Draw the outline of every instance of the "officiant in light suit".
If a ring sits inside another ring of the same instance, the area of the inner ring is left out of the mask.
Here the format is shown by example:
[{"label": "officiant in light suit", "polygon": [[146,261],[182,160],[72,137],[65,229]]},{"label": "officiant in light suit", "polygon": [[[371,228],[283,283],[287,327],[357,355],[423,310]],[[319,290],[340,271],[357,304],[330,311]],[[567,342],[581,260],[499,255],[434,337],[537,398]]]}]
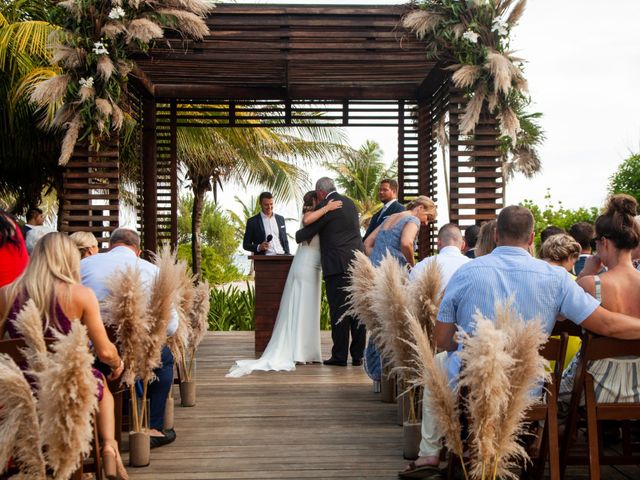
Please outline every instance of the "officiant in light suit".
[{"label": "officiant in light suit", "polygon": [[260,213],[250,218],[247,222],[243,242],[243,249],[259,255],[267,255],[290,254],[289,246],[284,217],[274,213],[274,203],[272,194],[269,192],[262,192],[259,197],[261,209]]}]

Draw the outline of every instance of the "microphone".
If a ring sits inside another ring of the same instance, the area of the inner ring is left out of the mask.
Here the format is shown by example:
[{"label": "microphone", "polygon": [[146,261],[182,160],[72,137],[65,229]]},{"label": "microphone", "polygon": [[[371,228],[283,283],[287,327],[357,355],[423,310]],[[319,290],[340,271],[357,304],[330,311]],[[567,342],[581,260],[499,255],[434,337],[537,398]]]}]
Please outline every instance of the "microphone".
[{"label": "microphone", "polygon": [[273,235],[271,234],[270,234],[266,237],[266,241],[269,242],[273,239]]}]

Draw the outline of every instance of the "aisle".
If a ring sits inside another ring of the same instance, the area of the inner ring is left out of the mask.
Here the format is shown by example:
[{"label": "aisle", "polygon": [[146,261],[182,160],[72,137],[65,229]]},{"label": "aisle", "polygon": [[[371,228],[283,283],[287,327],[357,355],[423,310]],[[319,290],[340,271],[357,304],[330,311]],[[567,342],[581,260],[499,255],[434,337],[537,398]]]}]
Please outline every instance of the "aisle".
[{"label": "aisle", "polygon": [[[177,435],[176,443],[152,451],[152,461],[149,467],[129,470],[131,479],[343,479],[361,478],[387,480],[396,478],[396,473],[406,462],[402,460],[402,429],[396,425],[396,406],[381,403],[378,395],[372,393],[371,383],[361,368],[308,365],[287,373],[261,372],[239,379],[228,379],[224,376],[234,359],[253,357],[253,332],[248,332],[208,333],[198,355],[198,405],[193,408],[176,407],[175,419]],[[330,340],[328,332],[323,332],[323,352],[329,352]],[[180,402],[176,392],[176,406]]]}]

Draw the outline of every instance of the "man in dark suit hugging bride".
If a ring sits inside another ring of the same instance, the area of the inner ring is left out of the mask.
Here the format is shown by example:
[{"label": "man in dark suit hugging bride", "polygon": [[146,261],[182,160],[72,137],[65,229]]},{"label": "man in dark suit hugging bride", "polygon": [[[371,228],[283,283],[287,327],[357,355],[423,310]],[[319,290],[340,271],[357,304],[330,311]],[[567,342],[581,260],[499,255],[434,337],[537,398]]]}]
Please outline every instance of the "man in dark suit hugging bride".
[{"label": "man in dark suit hugging bride", "polygon": [[[353,366],[361,365],[365,345],[366,333],[364,326],[359,325],[357,318],[345,317],[339,324],[338,321],[346,311],[346,293],[345,288],[348,284],[348,268],[357,250],[364,251],[360,230],[357,208],[351,199],[337,193],[334,181],[326,176],[316,182],[316,194],[320,203],[316,206],[317,210],[323,209],[331,201],[341,201],[342,208],[331,210],[315,222],[304,227],[296,233],[296,241],[299,243],[310,240],[317,234],[320,241],[320,252],[322,269],[330,311],[333,345],[331,357],[323,363],[327,365],[346,366],[348,354],[350,351]],[[349,346],[350,333],[352,338]]]}]

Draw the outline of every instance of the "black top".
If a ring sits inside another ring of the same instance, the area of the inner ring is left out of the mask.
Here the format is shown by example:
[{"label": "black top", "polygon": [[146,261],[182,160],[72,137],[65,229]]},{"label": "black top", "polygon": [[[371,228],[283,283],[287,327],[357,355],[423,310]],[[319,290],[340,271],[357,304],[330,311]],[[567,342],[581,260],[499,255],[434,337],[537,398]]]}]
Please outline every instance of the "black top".
[{"label": "black top", "polygon": [[364,251],[363,243],[361,238],[357,207],[350,198],[332,192],[325,200],[318,205],[317,209],[321,208],[327,204],[329,200],[342,200],[342,208],[330,211],[317,221],[295,232],[297,244],[311,239],[318,233],[320,237],[321,260],[324,277],[346,273],[356,250]]},{"label": "black top", "polygon": [[398,213],[405,211],[405,207],[401,203],[396,200],[386,209],[382,215],[381,214],[383,209],[378,210],[372,217],[369,225],[367,229],[363,238],[363,242],[379,225],[381,225],[387,217],[393,214]]}]

